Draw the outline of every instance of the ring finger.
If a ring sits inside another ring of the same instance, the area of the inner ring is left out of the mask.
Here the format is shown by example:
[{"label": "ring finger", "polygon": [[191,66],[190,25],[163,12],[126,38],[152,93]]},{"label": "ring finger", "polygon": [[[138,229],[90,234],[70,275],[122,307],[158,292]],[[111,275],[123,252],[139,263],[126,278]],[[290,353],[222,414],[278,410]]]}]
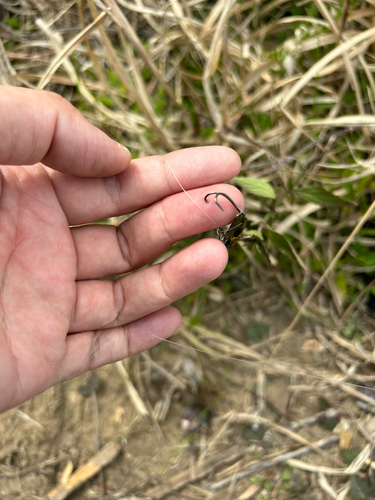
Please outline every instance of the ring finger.
[{"label": "ring finger", "polygon": [[197,242],[161,263],[152,266],[126,276],[116,281],[106,280],[77,281],[77,292],[76,305],[71,322],[70,333],[92,330],[111,328],[128,323],[163,308],[181,298],[196,290],[208,282],[218,277],[226,266],[228,255],[224,245],[217,240],[207,239]]}]

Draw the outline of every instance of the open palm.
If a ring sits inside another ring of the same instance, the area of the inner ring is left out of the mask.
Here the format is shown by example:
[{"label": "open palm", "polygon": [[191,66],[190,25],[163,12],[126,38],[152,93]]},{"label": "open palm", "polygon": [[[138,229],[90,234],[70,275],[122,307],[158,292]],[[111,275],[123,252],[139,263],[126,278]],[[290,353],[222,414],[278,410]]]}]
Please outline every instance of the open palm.
[{"label": "open palm", "polygon": [[[0,271],[0,411],[16,405],[52,385],[104,364],[118,360],[150,347],[175,332],[181,322],[179,312],[168,305],[218,276],[226,265],[227,253],[222,243],[211,239],[201,240],[161,263],[146,267],[178,240],[211,228],[213,224],[181,190],[172,173],[172,169],[192,198],[220,225],[228,223],[234,215],[234,208],[228,203],[223,214],[214,204],[204,204],[203,196],[212,190],[222,190],[223,186],[211,186],[235,175],[241,166],[234,151],[222,147],[196,148],[174,152],[164,157],[152,157],[131,161],[129,152],[86,121],[76,110],[60,97],[46,92],[0,87],[0,105],[3,115],[0,125]],[[137,212],[118,228],[102,225],[83,225],[103,218]],[[225,186],[224,190],[241,204],[241,196],[232,186]],[[117,281],[101,279],[118,273],[130,273]]]}]

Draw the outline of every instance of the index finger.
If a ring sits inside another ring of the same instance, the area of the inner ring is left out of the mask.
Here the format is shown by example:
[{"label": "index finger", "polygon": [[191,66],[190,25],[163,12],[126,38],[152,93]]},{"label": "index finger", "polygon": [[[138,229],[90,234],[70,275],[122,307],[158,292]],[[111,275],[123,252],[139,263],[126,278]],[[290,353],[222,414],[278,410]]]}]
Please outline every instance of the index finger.
[{"label": "index finger", "polygon": [[0,86],[0,108],[1,112],[0,127],[0,165],[30,165],[41,162],[53,169],[76,176],[93,177],[113,175],[124,170],[130,162],[130,154],[128,150],[111,139],[103,132],[87,121],[75,108],[59,95],[50,92],[12,87]]},{"label": "index finger", "polygon": [[100,179],[81,179],[56,172],[49,172],[56,193],[67,217],[70,225],[77,225],[120,215],[132,213],[183,190],[188,190],[220,183],[227,181],[237,174],[241,168],[241,161],[237,153],[232,149],[221,146],[206,146],[186,149],[172,152],[164,156],[154,156],[133,160],[128,168],[123,172],[117,175]]}]

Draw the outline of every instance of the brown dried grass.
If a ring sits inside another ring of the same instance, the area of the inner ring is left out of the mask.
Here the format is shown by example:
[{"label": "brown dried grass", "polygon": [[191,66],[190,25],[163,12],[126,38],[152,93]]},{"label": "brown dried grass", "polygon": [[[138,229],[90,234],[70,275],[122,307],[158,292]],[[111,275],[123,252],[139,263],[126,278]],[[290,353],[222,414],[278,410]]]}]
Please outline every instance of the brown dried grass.
[{"label": "brown dried grass", "polygon": [[[373,239],[360,231],[362,225],[372,228],[374,161],[373,157],[374,111],[375,8],[371,2],[353,4],[319,0],[298,4],[284,0],[270,2],[222,0],[207,3],[200,0],[148,0],[26,1],[1,3],[3,20],[0,25],[0,83],[50,89],[65,96],[92,121],[139,156],[164,153],[174,149],[199,145],[224,144],[237,150],[243,161],[243,174],[270,182],[278,194],[275,203],[247,197],[250,220],[258,226],[265,222],[287,237],[304,266],[282,259],[280,248],[268,246],[272,266],[267,267],[244,246],[234,254],[233,262],[220,280],[180,305],[187,316],[199,317],[200,325],[185,320],[178,341],[209,354],[182,350],[181,346],[169,345],[168,360],[162,347],[154,350],[153,357],[138,358],[119,368],[139,415],[148,415],[154,425],[162,425],[171,410],[176,392],[210,409],[216,415],[208,437],[201,437],[201,457],[185,478],[171,478],[164,492],[188,483],[199,466],[200,496],[208,499],[223,478],[230,487],[224,498],[251,498],[260,491],[241,480],[249,471],[273,470],[273,498],[296,498],[284,490],[276,464],[287,460],[291,467],[307,471],[304,477],[313,498],[322,493],[324,498],[344,499],[353,488],[352,476],[364,480],[373,465],[368,447],[374,445],[374,392],[357,387],[374,384],[374,326],[362,303],[374,284],[362,285],[360,274],[373,274],[375,267],[357,262],[358,246],[374,246]],[[250,440],[262,459],[241,459],[207,483],[202,479],[213,463],[204,460],[207,454],[226,447],[234,440],[245,446],[237,427],[248,421],[268,429],[265,440]],[[311,414],[320,416],[321,404],[328,404],[342,415],[337,446],[324,454],[325,466],[311,458],[309,464],[289,455],[293,439],[319,450],[328,432],[316,426],[310,432],[304,419]],[[353,203],[343,208],[327,209],[294,196],[295,188],[319,186]],[[270,325],[269,337],[251,346],[244,332],[256,320]],[[151,382],[151,364],[165,379],[162,395],[153,407],[147,389]],[[351,447],[363,451],[356,463],[346,469],[337,451]],[[186,351],[190,354],[196,377],[186,367]],[[289,431],[288,420],[299,420],[298,431]],[[151,489],[134,488],[135,494],[151,493]],[[340,335],[353,329],[353,341]],[[9,17],[20,22],[18,26],[3,22]],[[306,10],[293,16],[292,7]],[[277,395],[267,393],[274,383]]]}]

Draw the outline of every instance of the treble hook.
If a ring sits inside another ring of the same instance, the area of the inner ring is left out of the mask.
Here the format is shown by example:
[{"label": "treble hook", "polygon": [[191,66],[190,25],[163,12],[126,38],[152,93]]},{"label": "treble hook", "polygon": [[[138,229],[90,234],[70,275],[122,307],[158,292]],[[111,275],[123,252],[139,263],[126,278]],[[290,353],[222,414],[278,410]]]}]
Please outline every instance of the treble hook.
[{"label": "treble hook", "polygon": [[215,203],[224,213],[224,210],[217,200],[218,196],[220,195],[224,197],[237,209],[239,213],[244,213],[242,209],[240,209],[236,203],[226,194],[221,192],[210,192],[212,193],[208,193],[204,198],[204,199],[207,203],[207,197],[214,194],[215,196]]}]

